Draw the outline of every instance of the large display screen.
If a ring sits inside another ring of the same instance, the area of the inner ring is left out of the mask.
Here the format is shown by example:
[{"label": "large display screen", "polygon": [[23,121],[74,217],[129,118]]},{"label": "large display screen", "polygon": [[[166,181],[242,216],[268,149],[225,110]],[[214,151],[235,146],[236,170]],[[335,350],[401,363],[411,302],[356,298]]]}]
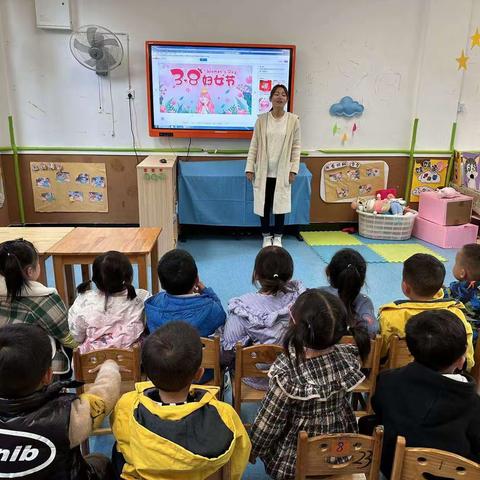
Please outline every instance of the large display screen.
[{"label": "large display screen", "polygon": [[[149,115],[149,131],[152,136],[247,138],[251,136],[258,114],[269,111],[271,107],[269,96],[272,87],[277,84],[283,84],[291,91],[293,86],[295,46],[264,45],[207,44],[160,42],[146,42]],[[293,103],[292,91],[286,108],[291,111]]]}]

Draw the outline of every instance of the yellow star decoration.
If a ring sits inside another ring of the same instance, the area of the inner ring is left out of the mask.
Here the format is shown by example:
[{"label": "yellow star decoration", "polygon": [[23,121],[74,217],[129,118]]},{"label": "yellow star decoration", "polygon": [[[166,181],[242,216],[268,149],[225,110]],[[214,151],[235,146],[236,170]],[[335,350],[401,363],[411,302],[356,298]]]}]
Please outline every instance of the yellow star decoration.
[{"label": "yellow star decoration", "polygon": [[480,48],[480,34],[478,28],[477,28],[475,33],[472,37],[471,35],[471,48],[473,48],[475,46],[479,46]]},{"label": "yellow star decoration", "polygon": [[466,56],[465,57],[464,50],[462,50],[461,56],[455,59],[458,63],[458,70],[460,70],[462,68],[466,70],[467,68],[467,62],[469,58],[470,57]]}]

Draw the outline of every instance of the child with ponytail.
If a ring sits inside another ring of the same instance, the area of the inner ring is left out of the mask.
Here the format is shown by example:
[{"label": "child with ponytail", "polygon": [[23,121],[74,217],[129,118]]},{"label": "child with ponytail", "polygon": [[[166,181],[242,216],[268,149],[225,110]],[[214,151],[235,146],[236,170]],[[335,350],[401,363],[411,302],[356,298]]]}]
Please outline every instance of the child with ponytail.
[{"label": "child with ponytail", "polygon": [[69,332],[66,307],[56,289],[47,287],[37,281],[40,275],[40,266],[38,253],[33,244],[23,238],[0,243],[0,326],[19,322],[36,325],[44,330],[55,344],[54,355],[52,366],[55,373],[68,374],[70,367],[70,361],[63,347],[71,349],[76,348],[76,343]]},{"label": "child with ponytail", "polygon": [[[253,292],[234,298],[229,301],[227,318],[222,339],[223,363],[227,365],[233,363],[235,346],[237,342],[241,342],[245,347],[254,344],[281,344],[289,324],[289,308],[304,289],[302,283],[292,279],[294,268],[292,257],[284,248],[276,246],[270,246],[262,249],[256,256],[251,282],[259,288],[257,292]],[[260,378],[248,378],[243,380],[251,387],[264,390],[268,389],[268,380]]]},{"label": "child with ponytail", "polygon": [[129,348],[140,339],[145,329],[144,302],[150,295],[146,290],[134,288],[132,284],[133,278],[133,268],[127,256],[117,251],[109,251],[95,258],[92,269],[92,280],[98,290],[89,290],[91,281],[82,283],[77,287],[78,295],[68,313],[68,323],[74,339],[80,344],[79,349],[81,353],[107,348]]},{"label": "child with ponytail", "polygon": [[326,269],[326,274],[330,283],[330,287],[322,287],[322,289],[339,297],[344,304],[347,311],[348,319],[348,325],[362,327],[368,330],[370,336],[373,337],[378,333],[379,327],[371,299],[360,290],[364,287],[367,265],[362,255],[353,249],[346,248],[336,252],[332,258]]},{"label": "child with ponytail", "polygon": [[[310,436],[332,433],[354,433],[358,431],[354,412],[350,403],[350,392],[365,379],[361,369],[361,360],[369,355],[370,341],[366,330],[348,326],[347,312],[343,303],[337,296],[319,289],[309,289],[300,295],[290,311],[291,319],[290,326],[284,340],[284,353],[280,355],[269,370],[269,388],[252,427],[250,436],[252,443],[251,461],[258,457],[263,461],[267,472],[273,479],[291,480],[295,478],[297,435],[302,429]],[[340,344],[343,335],[354,335],[355,344]]]}]

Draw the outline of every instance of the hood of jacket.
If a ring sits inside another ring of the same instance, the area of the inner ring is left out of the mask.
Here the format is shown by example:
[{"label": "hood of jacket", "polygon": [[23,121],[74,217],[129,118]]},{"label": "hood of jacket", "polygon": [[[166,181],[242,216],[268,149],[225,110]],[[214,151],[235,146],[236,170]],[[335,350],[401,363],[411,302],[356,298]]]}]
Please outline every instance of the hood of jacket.
[{"label": "hood of jacket", "polygon": [[179,405],[163,405],[159,402],[158,391],[151,382],[137,383],[135,391],[125,394],[115,408],[113,430],[118,443],[118,447],[126,461],[123,472],[132,475],[124,478],[137,478],[136,474],[145,479],[189,478],[193,470],[201,478],[205,478],[226,463],[232,454],[235,445],[236,429],[229,412],[229,406],[218,401],[215,396],[218,392],[218,387],[195,386],[190,393],[194,401]]},{"label": "hood of jacket", "polygon": [[357,347],[350,344],[339,344],[333,346],[330,352],[317,357],[308,359],[297,364],[295,351],[292,345],[289,346],[289,357],[285,353],[280,355],[269,370],[270,381],[276,383],[288,397],[297,400],[308,400],[315,399],[326,401],[335,394],[349,392],[362,382],[365,378],[361,371],[361,364]]}]

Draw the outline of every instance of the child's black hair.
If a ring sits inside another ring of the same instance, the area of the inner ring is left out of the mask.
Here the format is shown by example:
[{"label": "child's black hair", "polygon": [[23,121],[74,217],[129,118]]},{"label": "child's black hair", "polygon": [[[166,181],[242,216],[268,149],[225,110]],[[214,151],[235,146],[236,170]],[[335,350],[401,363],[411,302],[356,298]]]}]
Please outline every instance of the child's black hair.
[{"label": "child's black hair", "polygon": [[445,268],[442,262],[435,257],[429,254],[417,253],[408,258],[403,265],[403,279],[406,284],[411,287],[414,293],[422,297],[429,297],[433,298],[435,294],[439,291],[443,284],[445,276]]},{"label": "child's black hair", "polygon": [[142,349],[142,363],[146,374],[156,387],[166,392],[177,392],[188,386],[192,381],[202,362],[202,343],[197,329],[188,323],[181,321],[172,321],[163,325],[147,338]]},{"label": "child's black hair", "polygon": [[168,293],[172,295],[181,295],[188,294],[194,286],[198,275],[197,267],[194,259],[191,254],[184,250],[178,249],[174,249],[164,254],[159,261],[157,271],[162,288]]},{"label": "child's black hair", "polygon": [[339,343],[342,336],[352,335],[358,348],[361,359],[364,360],[370,352],[370,340],[367,332],[364,328],[356,327],[348,327],[346,309],[342,301],[335,295],[320,289],[308,289],[299,296],[291,309],[292,321],[284,339],[284,348],[288,356],[290,343],[295,350],[297,361],[305,361],[305,348],[310,348],[316,350],[324,350]]},{"label": "child's black hair", "polygon": [[22,289],[27,284],[28,280],[26,273],[27,267],[36,268],[38,261],[38,253],[33,244],[27,240],[21,239],[15,239],[17,240],[7,241],[0,244],[0,273],[5,279],[7,290],[7,295],[10,300],[14,301],[20,298]]},{"label": "child's black hair", "polygon": [[52,362],[52,348],[50,340],[47,334],[37,326],[23,323],[14,323],[0,328],[0,398],[17,398],[26,396],[34,392],[40,385],[42,378],[47,372]]},{"label": "child's black hair", "polygon": [[424,311],[411,317],[406,324],[406,342],[411,354],[417,362],[433,370],[440,372],[453,365],[461,356],[465,354],[467,347],[467,337],[465,327],[461,320],[453,313],[445,309],[432,310]]},{"label": "child's black hair", "polygon": [[[121,252],[115,251],[109,251],[96,257],[93,263],[92,270],[92,279],[98,290],[105,295],[105,310],[107,305],[108,297],[113,294],[122,292],[127,289],[127,298],[132,301],[137,295],[134,286],[132,285],[133,277],[133,268],[127,256]],[[83,293],[89,288],[91,281],[85,281],[77,287],[78,293]]]},{"label": "child's black hair", "polygon": [[343,302],[346,308],[348,316],[348,324],[351,326],[355,325],[355,315],[354,303],[365,281],[367,265],[362,255],[353,249],[346,248],[337,251],[326,268],[326,272],[332,287],[337,289],[340,298]]},{"label": "child's black hair", "polygon": [[288,282],[292,279],[294,268],[293,260],[288,251],[281,247],[274,246],[270,246],[261,249],[257,255],[255,260],[254,269],[252,275],[252,282],[254,285],[259,284],[263,293],[274,295],[280,292],[286,293],[289,289]]},{"label": "child's black hair", "polygon": [[462,263],[467,273],[468,279],[470,281],[480,281],[480,244],[465,244],[459,252],[460,254]]}]

